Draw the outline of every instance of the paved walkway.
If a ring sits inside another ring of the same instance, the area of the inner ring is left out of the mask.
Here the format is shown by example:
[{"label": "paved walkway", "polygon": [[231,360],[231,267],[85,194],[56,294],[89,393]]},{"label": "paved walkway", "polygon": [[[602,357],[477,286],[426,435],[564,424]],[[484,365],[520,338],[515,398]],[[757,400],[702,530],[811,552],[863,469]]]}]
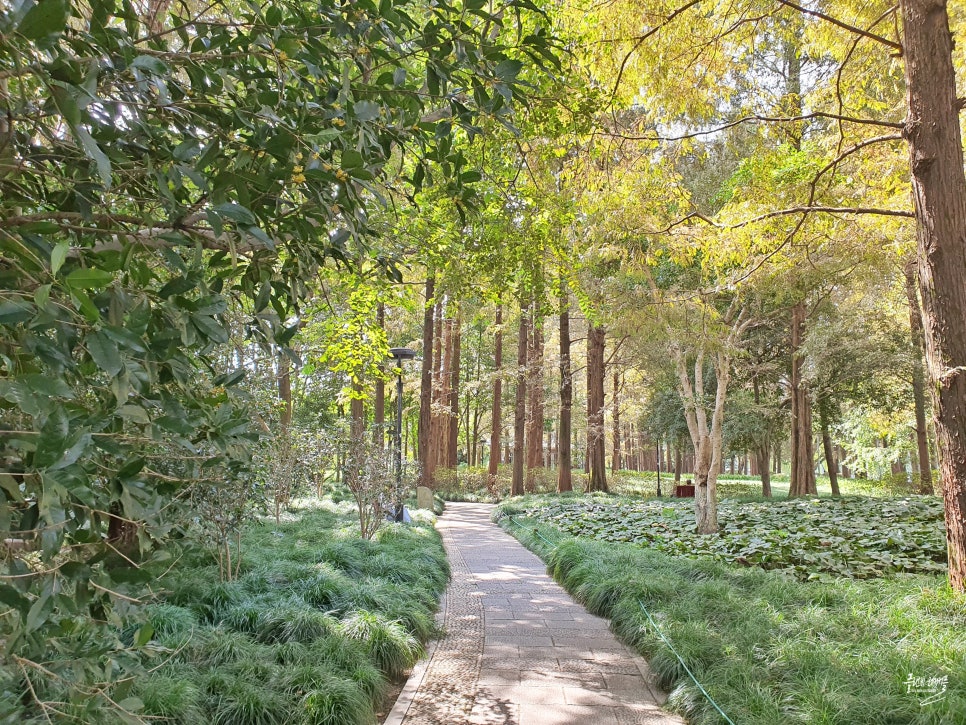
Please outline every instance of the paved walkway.
[{"label": "paved walkway", "polygon": [[449,556],[453,577],[444,599],[444,635],[427,661],[416,669],[385,725],[622,725],[626,724],[669,725],[684,722],[659,708],[664,699],[646,662],[617,640],[608,628],[608,621],[589,614],[547,575],[544,563],[489,520],[493,505],[449,503],[438,523]]}]

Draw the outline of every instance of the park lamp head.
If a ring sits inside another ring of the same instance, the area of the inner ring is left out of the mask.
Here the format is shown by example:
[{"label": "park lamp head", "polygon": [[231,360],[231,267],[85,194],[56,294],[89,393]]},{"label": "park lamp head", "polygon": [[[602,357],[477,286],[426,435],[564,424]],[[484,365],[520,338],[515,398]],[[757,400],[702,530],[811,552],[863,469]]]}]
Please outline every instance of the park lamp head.
[{"label": "park lamp head", "polygon": [[409,348],[391,348],[389,351],[390,356],[397,361],[410,360],[414,359],[416,356],[416,351]]}]

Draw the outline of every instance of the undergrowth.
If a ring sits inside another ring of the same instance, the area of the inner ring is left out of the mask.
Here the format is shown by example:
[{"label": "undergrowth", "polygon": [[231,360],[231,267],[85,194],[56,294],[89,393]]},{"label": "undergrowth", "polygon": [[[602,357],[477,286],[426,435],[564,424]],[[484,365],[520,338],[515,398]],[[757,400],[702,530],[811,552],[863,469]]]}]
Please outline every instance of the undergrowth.
[{"label": "undergrowth", "polygon": [[693,725],[710,725],[725,722],[686,673],[683,666],[649,621],[644,609],[701,683],[734,723],[745,725],[805,724],[812,725],[933,725],[962,722],[966,706],[966,598],[952,593],[942,576],[905,576],[866,581],[801,582],[779,572],[740,568],[713,560],[676,557],[638,546],[570,538],[549,524],[501,516],[516,509],[506,506],[496,512],[502,526],[546,560],[552,575],[592,612],[611,619],[614,631],[649,660],[663,687],[670,692],[669,706],[685,715]]},{"label": "undergrowth", "polygon": [[943,573],[946,569],[946,549],[942,500],[933,496],[907,496],[889,499],[856,497],[775,499],[749,498],[721,501],[717,509],[722,532],[717,536],[697,535],[692,500],[639,499],[596,495],[517,498],[512,509],[550,524],[571,535],[616,543],[632,543],[684,557],[704,557],[768,569],[786,569],[802,579],[826,579],[838,576],[873,578],[892,573]]},{"label": "undergrowth", "polygon": [[254,525],[243,540],[245,556],[238,580],[219,584],[217,569],[202,556],[190,557],[162,580],[167,595],[147,610],[157,653],[151,675],[137,684],[134,695],[144,705],[138,714],[146,720],[161,723],[247,725],[302,724],[351,725],[374,723],[374,709],[390,680],[397,679],[422,655],[424,643],[436,633],[433,613],[448,576],[448,566],[439,536],[430,523],[384,525],[370,542],[358,537],[351,509],[329,503],[287,515],[278,527],[273,520]]}]

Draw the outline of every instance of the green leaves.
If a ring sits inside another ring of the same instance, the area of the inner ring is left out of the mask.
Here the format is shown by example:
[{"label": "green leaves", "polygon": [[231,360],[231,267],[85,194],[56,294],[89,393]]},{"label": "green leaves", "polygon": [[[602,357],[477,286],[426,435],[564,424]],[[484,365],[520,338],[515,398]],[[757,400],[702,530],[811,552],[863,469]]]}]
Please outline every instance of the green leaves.
[{"label": "green leaves", "polygon": [[80,290],[99,289],[107,286],[114,278],[114,274],[104,269],[92,268],[78,268],[67,275],[65,281],[68,286],[76,290]]},{"label": "green leaves", "polygon": [[96,332],[86,338],[87,349],[93,360],[101,370],[111,376],[118,374],[124,366],[117,343],[103,332]]},{"label": "green leaves", "polygon": [[69,11],[69,6],[66,0],[40,0],[27,11],[17,27],[17,31],[26,38],[33,41],[49,41],[49,36],[57,36],[65,29]]},{"label": "green leaves", "polygon": [[605,541],[634,543],[688,558],[705,556],[747,566],[787,570],[804,580],[840,576],[863,579],[897,573],[940,573],[945,571],[946,550],[941,499],[914,496],[895,499],[797,499],[758,503],[720,502],[719,517],[725,522],[720,536],[699,536],[694,533],[695,522],[692,502],[641,501],[605,502],[592,498],[577,502],[556,501],[527,511],[527,515],[551,524],[572,535]]}]

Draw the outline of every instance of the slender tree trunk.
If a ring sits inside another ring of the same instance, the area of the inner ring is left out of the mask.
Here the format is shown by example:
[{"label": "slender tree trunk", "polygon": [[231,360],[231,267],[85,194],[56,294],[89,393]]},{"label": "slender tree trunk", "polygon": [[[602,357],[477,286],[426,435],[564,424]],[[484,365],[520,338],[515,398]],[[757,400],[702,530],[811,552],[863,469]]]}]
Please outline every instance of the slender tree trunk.
[{"label": "slender tree trunk", "polygon": [[[373,435],[376,446],[380,449],[384,448],[385,434],[385,414],[386,392],[385,381],[380,377],[376,380],[373,406],[374,426]],[[377,325],[381,330],[385,330],[385,307],[384,303],[379,303],[377,310]],[[386,365],[380,364],[379,369],[381,373],[384,373]]]},{"label": "slender tree trunk", "polygon": [[622,447],[620,423],[620,376],[618,370],[615,368],[612,382],[613,390],[612,411],[613,409],[612,417],[613,431],[612,436],[613,442],[612,465],[612,471],[616,472],[622,470]]},{"label": "slender tree trunk", "polygon": [[537,311],[537,305],[534,301],[530,307],[531,320],[527,361],[528,391],[527,447],[526,476],[525,486],[528,491],[533,491],[535,487],[535,470],[543,466],[543,431],[544,427],[543,408],[543,348],[542,321]]},{"label": "slender tree trunk", "polygon": [[766,497],[772,497],[770,462],[770,453],[768,443],[764,442],[755,451],[756,458],[762,484],[762,495]]},{"label": "slender tree trunk", "polygon": [[680,484],[683,466],[683,458],[680,441],[678,441],[675,446],[675,458],[674,481],[676,485]]},{"label": "slender tree trunk", "polygon": [[828,417],[822,405],[819,405],[819,414],[823,446],[830,483],[831,491],[832,495],[836,497],[840,496],[837,473],[837,463],[835,457]]},{"label": "slender tree trunk", "polygon": [[559,451],[557,492],[572,491],[572,453],[571,449],[572,427],[573,381],[571,363],[571,349],[569,303],[569,291],[565,282],[561,279],[559,335],[560,359],[559,363],[560,377],[560,414],[558,444]]},{"label": "slender tree trunk", "polygon": [[440,363],[438,377],[439,383],[436,408],[437,414],[437,467],[448,468],[449,461],[450,395],[452,359],[452,343],[453,319],[444,319],[438,329],[442,333],[438,346],[440,350]]},{"label": "slender tree trunk", "polygon": [[491,416],[490,457],[488,464],[488,475],[492,484],[496,479],[500,457],[501,434],[502,428],[502,414],[501,410],[502,396],[502,358],[503,332],[502,305],[498,305],[496,311],[496,325],[494,358],[495,376],[493,384],[493,396]]},{"label": "slender tree trunk", "polygon": [[526,450],[525,446],[526,424],[527,381],[528,321],[527,314],[521,310],[518,338],[517,377],[517,382],[514,415],[514,432],[511,495],[521,495],[525,492],[524,483],[525,461]]},{"label": "slender tree trunk", "polygon": [[607,491],[606,470],[606,447],[604,421],[605,401],[604,389],[605,373],[604,353],[605,349],[605,327],[591,324],[588,333],[587,352],[588,414],[587,437],[589,475],[588,491]]},{"label": "slender tree trunk", "polygon": [[792,308],[791,337],[791,401],[792,431],[791,435],[792,461],[789,496],[816,495],[817,491],[814,472],[814,461],[811,408],[809,390],[803,379],[802,372],[803,361],[801,353],[805,321],[805,302],[800,302]]},{"label": "slender tree trunk", "polygon": [[[352,397],[350,404],[350,430],[352,441],[356,442],[360,441],[365,434],[365,411],[364,400],[360,397]],[[354,396],[361,396],[362,392],[361,383],[353,383],[353,390]]]},{"label": "slender tree trunk", "polygon": [[944,0],[900,0],[905,68],[909,112],[904,134],[909,143],[913,193],[917,222],[920,296],[922,300],[928,367],[931,384],[945,514],[950,583],[955,591],[966,591],[966,184],[955,74],[952,59],[953,44]]},{"label": "slender tree trunk", "polygon": [[[766,429],[764,437],[759,441],[757,446],[754,451],[756,464],[758,469],[757,474],[761,477],[762,485],[762,495],[765,497],[772,497],[772,493],[770,477],[771,473],[770,436]],[[756,408],[759,408],[761,403],[759,382],[757,376],[753,381],[753,389]]]},{"label": "slender tree trunk", "polygon": [[420,484],[431,488],[434,478],[434,471],[431,440],[432,426],[434,340],[435,322],[434,318],[435,306],[435,274],[431,273],[427,279],[425,289],[425,298],[421,371],[420,404],[417,438],[417,457],[420,468]]},{"label": "slender tree trunk", "polygon": [[277,382],[278,396],[283,405],[280,417],[280,433],[284,436],[288,434],[293,416],[293,405],[291,379],[291,362],[288,356],[280,350],[278,350],[278,369]]},{"label": "slender tree trunk", "polygon": [[455,322],[453,322],[451,338],[452,350],[451,367],[449,381],[449,412],[450,410],[448,437],[448,456],[447,467],[455,469],[458,464],[459,411],[461,363],[461,311],[457,305]]},{"label": "slender tree trunk", "polygon": [[915,436],[918,455],[919,487],[920,493],[929,494],[933,493],[933,487],[925,407],[924,337],[921,312],[916,287],[916,263],[914,257],[905,267],[905,286],[909,310],[911,337],[914,353],[912,376],[912,385],[916,423]]}]

